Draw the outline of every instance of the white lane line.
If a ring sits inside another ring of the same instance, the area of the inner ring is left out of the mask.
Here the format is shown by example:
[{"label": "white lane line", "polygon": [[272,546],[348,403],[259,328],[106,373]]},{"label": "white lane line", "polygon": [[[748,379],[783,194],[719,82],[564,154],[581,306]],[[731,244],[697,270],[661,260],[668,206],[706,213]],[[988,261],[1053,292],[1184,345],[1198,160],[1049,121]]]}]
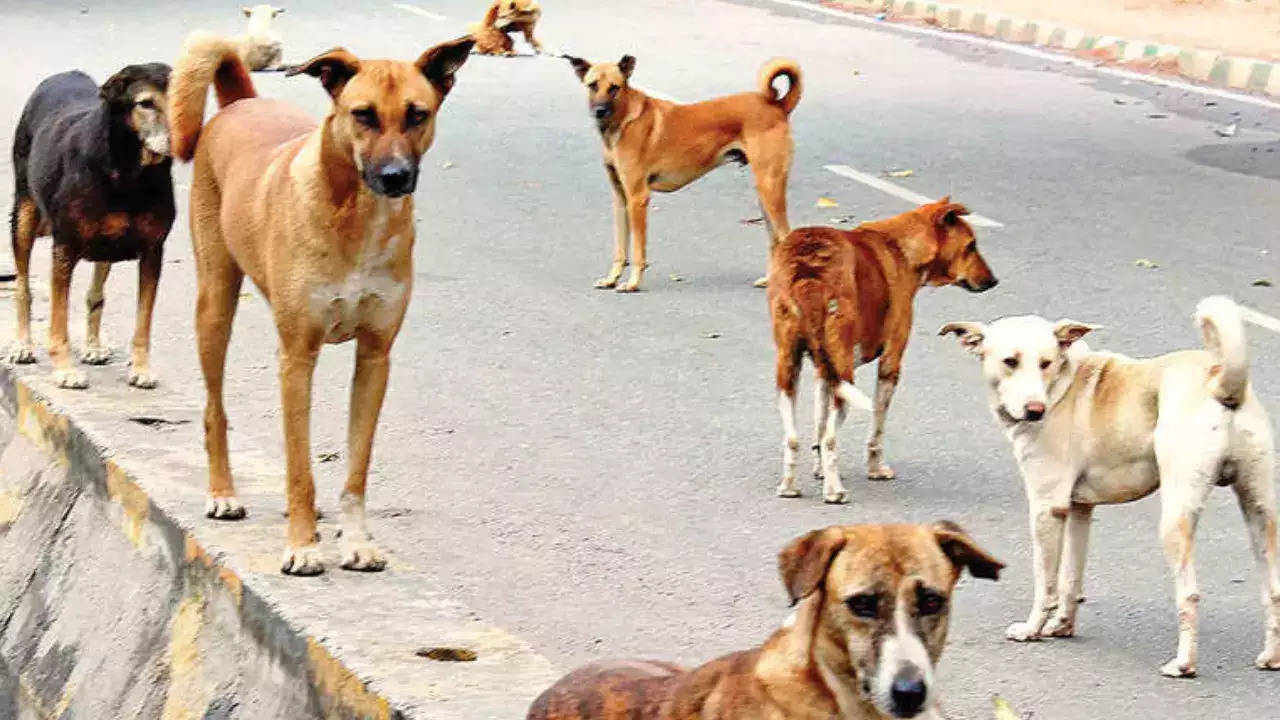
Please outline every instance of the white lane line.
[{"label": "white lane line", "polygon": [[1236,92],[1191,84],[1158,76],[1112,67],[1098,65],[1096,60],[1083,59],[1067,54],[1070,51],[1053,52],[1033,47],[974,35],[919,26],[878,20],[873,17],[829,8],[801,0],[769,0],[775,3],[848,20],[866,25],[897,30],[908,33],[943,38],[960,42],[997,48],[1037,59],[1053,61],[1110,76],[1258,106],[1273,110],[1280,110],[1280,104],[1266,99]]},{"label": "white lane line", "polygon": [[396,8],[431,19],[439,21],[444,21],[448,19],[443,15],[431,12],[416,6],[403,3],[392,3],[392,7]]},{"label": "white lane line", "polygon": [[[938,198],[931,198],[876,176],[861,172],[846,165],[826,165],[825,169],[830,172],[856,181],[886,193],[916,204],[925,204],[935,202]],[[990,218],[976,214],[969,214],[965,218],[969,223],[976,226],[996,228],[1005,227],[1002,223]]]},{"label": "white lane line", "polygon": [[1242,318],[1246,321],[1273,332],[1280,333],[1280,319],[1268,315],[1244,306],[1239,306],[1242,312]]}]

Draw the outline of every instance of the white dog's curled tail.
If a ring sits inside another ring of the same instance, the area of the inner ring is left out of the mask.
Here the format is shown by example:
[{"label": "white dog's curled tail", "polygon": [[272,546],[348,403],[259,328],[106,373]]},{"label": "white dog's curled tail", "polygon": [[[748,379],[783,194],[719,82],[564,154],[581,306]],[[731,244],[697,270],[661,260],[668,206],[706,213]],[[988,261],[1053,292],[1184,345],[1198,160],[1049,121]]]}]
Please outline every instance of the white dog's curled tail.
[{"label": "white dog's curled tail", "polygon": [[1213,296],[1204,299],[1198,304],[1195,319],[1203,334],[1206,349],[1213,355],[1216,361],[1208,379],[1208,388],[1215,399],[1229,409],[1236,409],[1244,400],[1248,384],[1248,353],[1243,321],[1239,307],[1227,296]]}]

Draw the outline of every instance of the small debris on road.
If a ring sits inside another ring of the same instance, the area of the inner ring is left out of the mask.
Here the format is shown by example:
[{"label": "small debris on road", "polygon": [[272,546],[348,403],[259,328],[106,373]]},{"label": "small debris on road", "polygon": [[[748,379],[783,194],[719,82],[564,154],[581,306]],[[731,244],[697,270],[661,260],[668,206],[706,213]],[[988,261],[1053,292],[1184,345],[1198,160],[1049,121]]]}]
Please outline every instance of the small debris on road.
[{"label": "small debris on road", "polygon": [[1263,278],[1255,280],[1250,284],[1254,287],[1272,287],[1273,285],[1272,281],[1266,278]]},{"label": "small debris on road", "polygon": [[832,217],[829,221],[833,224],[850,224],[856,222],[856,216],[852,214],[844,215]]},{"label": "small debris on road", "polygon": [[1215,128],[1214,131],[1218,136],[1228,138],[1236,136],[1239,126],[1239,121],[1236,120],[1223,127]]},{"label": "small debris on road", "polygon": [[995,720],[1022,720],[1007,700],[997,694],[993,699],[993,704]]},{"label": "small debris on road", "polygon": [[885,171],[884,175],[888,177],[899,178],[905,178],[915,176],[915,171],[911,169],[902,169],[892,168]]},{"label": "small debris on road", "polygon": [[465,648],[443,647],[424,647],[414,651],[416,656],[443,662],[468,662],[475,661],[478,657],[476,652]]},{"label": "small debris on road", "polygon": [[815,207],[822,208],[833,208],[839,206],[838,202],[829,197],[823,196],[818,198],[815,204]]},{"label": "small debris on road", "polygon": [[740,224],[749,225],[755,225],[762,224],[766,221],[764,216],[757,216],[759,217],[744,218],[740,220]]},{"label": "small debris on road", "polygon": [[675,274],[670,274],[669,277],[670,281],[675,282],[682,282],[685,280],[682,276]]},{"label": "small debris on road", "polygon": [[318,462],[325,463],[336,461],[340,458],[340,452],[336,451],[328,452],[320,453],[317,458]]},{"label": "small debris on road", "polygon": [[709,332],[702,335],[706,339],[719,339],[721,336],[721,334],[717,332]]},{"label": "small debris on road", "polygon": [[134,416],[127,419],[130,421],[148,427],[159,429],[165,429],[174,426],[189,424],[191,420],[173,420],[161,417],[151,416]]},{"label": "small debris on road", "polygon": [[1165,119],[1169,117],[1167,113],[1154,112],[1156,113],[1148,113],[1146,117],[1150,119]]},{"label": "small debris on road", "polygon": [[444,161],[442,164],[442,169],[449,169],[454,167],[456,164],[451,161]]},{"label": "small debris on road", "polygon": [[1155,269],[1159,267],[1157,263],[1145,258],[1140,258],[1135,261],[1135,265],[1140,268],[1147,269]]}]

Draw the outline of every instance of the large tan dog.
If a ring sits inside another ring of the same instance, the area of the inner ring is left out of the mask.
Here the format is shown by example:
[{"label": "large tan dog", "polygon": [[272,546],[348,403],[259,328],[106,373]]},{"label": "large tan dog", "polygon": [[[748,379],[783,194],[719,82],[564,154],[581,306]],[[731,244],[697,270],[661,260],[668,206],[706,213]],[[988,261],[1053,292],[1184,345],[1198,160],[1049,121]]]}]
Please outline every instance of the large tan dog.
[{"label": "large tan dog", "polygon": [[[289,71],[316,76],[333,99],[331,113],[319,124],[289,104],[258,97],[233,43],[204,35],[190,38],[173,74],[172,97],[175,156],[195,161],[191,197],[191,225],[198,279],[196,327],[207,394],[205,430],[210,469],[209,518],[238,519],[246,513],[236,498],[229,467],[223,377],[227,345],[243,277],[248,274],[272,306],[277,327],[288,480],[288,540],[281,571],[309,576],[324,571],[318,547],[309,433],[313,369],[323,344],[357,340],[356,363],[351,399],[347,482],[342,497],[342,567],[378,571],[386,564],[365,526],[365,485],[374,434],[387,383],[390,351],[411,296],[415,189],[420,158],[433,142],[436,115],[474,41],[468,37],[437,45],[413,62],[360,59],[342,48],[333,49]],[[208,86],[214,86],[222,109],[201,128]]]},{"label": "large tan dog", "polygon": [[[646,265],[647,213],[651,191],[674,193],[718,166],[730,162],[749,164],[754,174],[757,192],[768,226],[771,250],[788,231],[786,191],[793,150],[788,118],[801,98],[801,72],[795,61],[781,57],[768,61],[759,72],[758,90],[685,105],[652,97],[628,84],[637,60],[625,54],[618,63],[590,63],[578,57],[566,56],[588,92],[590,110],[601,135],[605,167],[613,192],[615,243],[614,257],[606,276],[595,283],[596,288],[616,288],[620,293],[639,290]],[[780,95],[772,85],[780,75],[789,78],[787,93]],[[628,259],[629,238],[631,274],[627,283],[618,283]]]},{"label": "large tan dog", "polygon": [[541,9],[537,0],[494,0],[487,10],[481,22],[470,24],[468,30],[476,40],[475,50],[476,54],[493,55],[514,55],[514,43],[509,33],[521,32],[532,48],[538,53],[543,52],[543,46],[534,35],[534,29],[541,16]]},{"label": "large tan dog", "polygon": [[953,523],[943,522],[933,525],[850,525],[813,531],[791,542],[779,555],[779,572],[796,611],[761,647],[725,656],[689,671],[668,662],[632,661],[595,663],[571,672],[535,700],[526,720],[886,720],[890,718],[938,718],[934,669],[946,644],[951,594],[964,567],[974,576],[995,580],[1003,566]]},{"label": "large tan dog", "polygon": [[1280,552],[1277,543],[1272,426],[1249,381],[1246,338],[1238,307],[1224,296],[1202,300],[1195,319],[1204,335],[1206,350],[1177,352],[1150,359],[1133,359],[1113,353],[1091,352],[1081,338],[1095,327],[1065,319],[1056,323],[1034,316],[1007,317],[991,323],[948,323],[939,334],[956,334],[965,347],[980,357],[991,409],[1013,446],[1028,498],[1032,529],[1034,596],[1028,621],[1010,625],[1006,637],[1018,641],[1074,635],[1092,512],[1095,505],[1129,502],[1161,490],[1161,540],[1174,577],[1179,629],[1177,655],[1160,669],[1168,677],[1191,677],[1197,672],[1198,589],[1194,565],[1194,532],[1213,486],[1232,486],[1243,512],[1262,581],[1264,649],[1255,662],[1260,669],[1280,670]]},{"label": "large tan dog", "polygon": [[963,219],[968,209],[946,198],[888,219],[866,223],[850,231],[822,226],[796,229],[774,251],[769,284],[769,304],[777,353],[776,376],[779,404],[785,434],[783,478],[776,491],[780,497],[799,497],[795,474],[798,439],[795,421],[795,390],[803,355],[809,355],[815,367],[815,477],[822,477],[825,502],[844,503],[847,495],[837,469],[837,435],[850,402],[869,408],[867,399],[852,386],[855,368],[879,359],[873,421],[867,443],[867,476],[875,480],[891,480],[896,474],[884,461],[882,442],[887,410],[895,390],[912,325],[914,296],[921,286],[957,285],[978,293],[994,287],[998,282],[979,251],[971,226]]}]

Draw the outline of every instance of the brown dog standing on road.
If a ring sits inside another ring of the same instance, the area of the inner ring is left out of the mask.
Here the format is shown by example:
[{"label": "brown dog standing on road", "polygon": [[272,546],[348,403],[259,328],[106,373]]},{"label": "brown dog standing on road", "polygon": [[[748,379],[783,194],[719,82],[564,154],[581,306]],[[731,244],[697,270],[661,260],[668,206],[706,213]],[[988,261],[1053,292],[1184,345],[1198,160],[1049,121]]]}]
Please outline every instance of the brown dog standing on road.
[{"label": "brown dog standing on road", "polygon": [[948,197],[891,218],[863,224],[849,231],[826,227],[808,227],[795,230],[774,250],[768,293],[777,355],[776,381],[784,430],[784,472],[776,493],[782,497],[799,497],[795,474],[798,440],[795,422],[795,387],[803,356],[808,353],[815,366],[815,433],[818,437],[814,476],[823,478],[824,502],[844,503],[848,494],[838,477],[836,436],[850,402],[866,406],[868,400],[852,386],[855,368],[879,358],[873,422],[867,444],[867,472],[870,479],[890,480],[895,473],[883,460],[882,440],[885,418],[898,378],[912,323],[914,295],[921,286],[958,285],[976,293],[995,287],[997,280],[979,252],[971,226],[963,219],[968,210]]},{"label": "brown dog standing on road", "polygon": [[[374,434],[387,383],[390,351],[411,296],[415,189],[420,158],[433,142],[436,115],[474,41],[469,36],[430,48],[414,62],[360,59],[344,49],[333,49],[289,71],[316,76],[333,99],[332,111],[319,125],[291,104],[259,98],[233,43],[206,35],[193,35],[176,66],[171,90],[174,154],[195,164],[191,195],[191,226],[198,282],[196,328],[206,389],[205,437],[210,466],[209,518],[238,519],[246,512],[236,498],[229,467],[223,377],[227,346],[243,278],[247,273],[271,305],[277,326],[288,483],[288,542],[281,571],[309,576],[324,571],[318,547],[309,433],[313,369],[323,344],[358,341],[349,420],[348,478],[342,497],[342,567],[357,570],[381,570],[386,563],[365,526],[365,485]],[[222,109],[201,127],[209,85],[215,88]]]},{"label": "brown dog standing on road", "polygon": [[964,567],[975,577],[996,580],[1004,565],[984,551],[956,524],[944,521],[933,525],[857,525],[828,527],[797,538],[779,553],[779,572],[796,611],[761,647],[728,655],[689,671],[668,662],[630,661],[595,663],[571,672],[533,701],[526,720],[865,720],[938,717],[934,669],[944,649],[949,625],[950,596]]},{"label": "brown dog standing on road", "polygon": [[541,9],[537,0],[494,0],[486,12],[481,22],[470,24],[468,30],[476,40],[475,50],[476,54],[493,55],[514,55],[514,42],[508,33],[521,32],[534,51],[540,54],[544,49],[533,33],[536,25],[541,16]]},{"label": "brown dog standing on road", "polygon": [[[768,225],[771,250],[789,231],[785,193],[793,150],[788,118],[801,98],[801,71],[793,59],[776,58],[767,62],[760,71],[758,90],[685,105],[651,97],[628,84],[637,60],[625,54],[618,63],[592,63],[577,57],[567,57],[587,90],[590,108],[601,135],[605,167],[613,192],[615,251],[609,272],[594,285],[598,288],[614,288],[621,293],[639,290],[646,264],[647,212],[651,191],[674,193],[718,166],[730,162],[749,165],[754,173],[758,197]],[[788,77],[788,91],[780,96],[772,85],[779,76]],[[631,274],[627,283],[618,282],[628,261],[627,246],[629,238]]]}]

